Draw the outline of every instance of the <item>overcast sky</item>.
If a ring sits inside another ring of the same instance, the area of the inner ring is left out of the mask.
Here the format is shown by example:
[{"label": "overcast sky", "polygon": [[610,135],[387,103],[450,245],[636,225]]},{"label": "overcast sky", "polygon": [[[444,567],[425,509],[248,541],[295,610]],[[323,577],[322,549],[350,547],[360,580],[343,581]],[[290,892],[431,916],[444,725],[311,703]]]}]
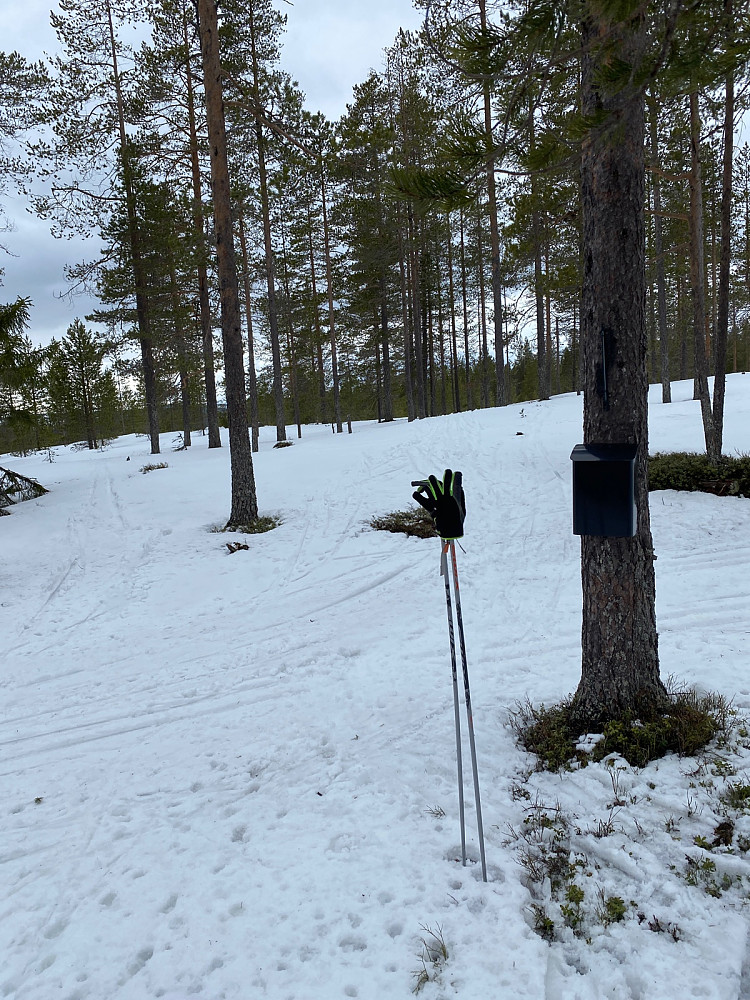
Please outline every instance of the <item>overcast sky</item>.
[{"label": "overcast sky", "polygon": [[[415,29],[421,23],[422,13],[412,8],[410,0],[295,0],[293,6],[278,0],[278,6],[289,18],[282,53],[282,67],[296,79],[306,95],[308,110],[324,112],[331,120],[340,117],[351,97],[353,87],[364,80],[370,68],[381,70],[383,49],[392,43],[399,27]],[[30,296],[33,302],[30,333],[35,342],[46,343],[53,336],[62,336],[73,319],[91,311],[95,304],[86,297],[63,298],[66,288],[64,265],[97,255],[97,243],[53,239],[47,224],[26,213],[23,202],[5,197],[5,207],[15,226],[15,231],[0,235],[0,241],[14,256],[0,253],[0,266],[6,270],[0,290],[0,302],[11,302],[18,296]],[[56,41],[49,23],[50,0],[0,0],[0,47],[7,52],[14,50],[31,59],[41,58],[44,52],[54,53]]]}]

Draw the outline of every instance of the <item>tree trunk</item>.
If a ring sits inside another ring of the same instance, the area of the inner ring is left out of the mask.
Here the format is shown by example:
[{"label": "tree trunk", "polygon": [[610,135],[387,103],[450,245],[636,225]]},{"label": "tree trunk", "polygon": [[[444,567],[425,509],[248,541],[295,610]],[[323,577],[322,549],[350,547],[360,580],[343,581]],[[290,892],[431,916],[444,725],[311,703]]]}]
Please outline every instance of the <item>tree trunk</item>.
[{"label": "tree trunk", "polygon": [[[667,322],[666,287],[662,227],[661,187],[659,175],[656,168],[652,176],[654,223],[654,252],[656,267],[658,334],[660,342],[660,368],[662,391],[662,403],[671,403],[671,389],[669,347],[669,338]],[[657,102],[652,97],[650,101],[650,134],[652,166],[659,167]]]},{"label": "tree trunk", "polygon": [[318,367],[320,419],[322,423],[327,423],[326,391],[322,347],[322,333],[318,309],[317,292],[317,283],[314,252],[312,237],[312,224],[309,200],[307,207],[308,225],[308,244],[310,263],[313,324]]},{"label": "tree trunk", "polygon": [[[265,140],[260,117],[255,118],[255,129],[258,158],[259,186],[264,237],[269,322],[273,369],[273,393],[276,416],[277,443],[286,439],[284,400],[276,298],[274,257],[271,234],[270,211],[265,156]],[[252,86],[253,100],[256,108],[260,108],[259,74],[253,6],[252,1],[248,6],[250,33],[253,82]]]},{"label": "tree trunk", "polygon": [[[495,170],[495,162],[492,153],[494,146],[492,122],[492,112],[490,84],[486,77],[483,82],[483,106],[487,164],[487,178],[488,208],[490,228],[490,253],[493,306],[494,343],[496,365],[496,402],[498,406],[507,405],[504,376],[502,322],[502,282],[500,262],[500,247],[497,214],[497,204]],[[485,0],[479,0],[481,31],[486,33],[486,9]],[[485,396],[485,405],[489,405],[488,396],[482,389]]]},{"label": "tree trunk", "polygon": [[698,99],[698,93],[695,89],[689,96],[691,132],[690,206],[689,215],[690,249],[690,272],[693,313],[694,368],[697,397],[700,402],[707,456],[715,460],[715,441],[711,403],[708,384],[708,359],[706,349],[706,319],[703,209],[700,145],[700,134],[701,128]]},{"label": "tree trunk", "polygon": [[231,510],[227,527],[239,527],[256,522],[258,514],[250,438],[248,429],[240,307],[232,223],[231,202],[219,49],[218,21],[216,0],[198,0],[198,17],[204,76],[207,122],[208,126],[218,275],[219,281],[231,471]]},{"label": "tree trunk", "polygon": [[677,323],[679,332],[680,340],[679,379],[682,381],[688,379],[688,358],[687,323],[684,314],[683,277],[681,273],[678,273],[677,278],[676,311]]},{"label": "tree trunk", "polygon": [[252,452],[259,452],[259,422],[257,377],[255,361],[253,322],[252,317],[251,286],[249,266],[249,259],[244,222],[244,210],[241,206],[238,215],[238,228],[242,260],[248,354],[247,380],[248,398],[250,414],[251,438]]},{"label": "tree trunk", "polygon": [[180,299],[176,272],[174,260],[170,251],[169,269],[170,273],[170,290],[175,326],[175,331],[179,372],[179,376],[183,432],[183,448],[191,447],[190,397],[186,340],[180,314]]},{"label": "tree trunk", "polygon": [[[538,205],[538,184],[535,176],[532,172],[530,181],[532,206],[532,240],[534,252],[534,285],[536,312],[536,328],[538,391],[539,400],[547,400],[550,394],[549,369],[549,360],[547,352],[547,335],[545,329],[545,321],[542,261],[542,236]],[[532,151],[535,144],[535,132],[534,109],[532,104],[529,113],[529,124],[530,144]]]},{"label": "tree trunk", "polygon": [[298,440],[302,437],[297,374],[296,351],[294,336],[289,279],[285,228],[283,217],[281,223],[282,240],[284,298],[287,339],[287,350],[289,362],[290,382],[294,418],[297,429]]},{"label": "tree trunk", "polygon": [[636,536],[629,538],[582,536],[582,586],[583,590],[582,677],[574,699],[574,709],[582,721],[595,724],[625,712],[638,713],[664,705],[665,691],[660,681],[655,610],[655,582],[647,487],[648,424],[647,419],[648,382],[646,364],[644,196],[645,179],[643,99],[631,90],[609,96],[602,82],[600,39],[606,36],[611,57],[633,61],[643,43],[643,20],[625,24],[605,24],[599,7],[590,2],[582,25],[584,53],[582,87],[583,113],[592,115],[603,109],[610,111],[618,124],[588,134],[582,148],[582,201],[584,244],[583,304],[580,329],[583,341],[584,442],[637,443],[635,473],[637,516]]},{"label": "tree trunk", "polygon": [[120,79],[116,42],[111,7],[108,1],[106,7],[111,50],[113,80],[115,89],[123,183],[125,194],[128,225],[128,235],[135,288],[136,312],[142,360],[147,413],[152,454],[160,454],[159,421],[155,369],[153,356],[146,284],[140,246],[140,239],[130,159],[130,142],[126,133],[124,105]]},{"label": "tree trunk", "polygon": [[193,228],[198,251],[198,298],[195,312],[200,324],[203,358],[207,425],[209,449],[221,447],[221,443],[215,375],[215,367],[207,269],[202,197],[202,189],[195,107],[193,79],[190,63],[190,48],[186,17],[183,21],[183,35],[186,57],[187,102],[193,198],[192,205]]},{"label": "tree trunk", "polygon": [[407,418],[410,423],[417,416],[414,401],[412,371],[412,347],[410,329],[408,303],[408,286],[402,228],[399,226],[399,258],[402,311],[402,320],[404,340],[404,378],[407,409]]},{"label": "tree trunk", "polygon": [[435,369],[434,336],[432,297],[432,287],[428,277],[426,281],[426,315],[424,324],[426,331],[425,337],[426,355],[428,365],[429,393],[430,406],[429,411],[430,416],[436,416],[436,392]]},{"label": "tree trunk", "polygon": [[381,268],[379,284],[380,306],[380,335],[382,347],[383,407],[382,418],[385,423],[393,420],[392,376],[391,368],[387,289],[385,269]]},{"label": "tree trunk", "polygon": [[410,287],[410,296],[412,304],[412,336],[414,348],[416,375],[417,403],[417,416],[421,419],[426,418],[426,405],[422,332],[421,288],[419,252],[418,242],[413,210],[410,203],[407,208],[409,225]]},{"label": "tree trunk", "polygon": [[91,394],[84,370],[82,368],[81,375],[81,396],[88,450],[96,450],[96,439],[94,427],[93,408],[91,398]]},{"label": "tree trunk", "polygon": [[448,261],[449,283],[449,305],[451,340],[452,370],[452,378],[454,397],[454,412],[461,412],[460,385],[458,371],[457,346],[457,334],[455,316],[455,296],[453,264],[452,239],[450,229],[450,219],[448,215]]},{"label": "tree trunk", "polygon": [[322,213],[324,233],[324,244],[326,264],[326,274],[331,354],[334,417],[337,433],[343,433],[340,396],[340,382],[336,334],[332,266],[331,257],[329,228],[324,170],[321,156],[320,165]]},{"label": "tree trunk", "polygon": [[438,307],[438,326],[439,348],[440,376],[440,393],[441,415],[447,414],[447,392],[446,379],[445,356],[442,290],[442,279],[440,276],[437,283]]},{"label": "tree trunk", "polygon": [[375,351],[376,379],[376,411],[377,423],[382,423],[382,395],[381,372],[379,329],[377,310],[376,308],[373,320],[373,339]]},{"label": "tree trunk", "polygon": [[542,260],[538,219],[538,213],[534,211],[533,216],[534,270],[536,333],[538,376],[538,397],[543,400],[549,398],[548,370],[544,310],[544,296],[542,288]]},{"label": "tree trunk", "polygon": [[[481,214],[480,207],[478,204],[478,264],[479,298],[478,320],[480,333],[481,381],[481,388],[482,408],[490,407],[489,362],[486,314],[485,279],[481,225]],[[497,344],[497,331],[495,339]],[[502,342],[502,334],[499,341]]]},{"label": "tree trunk", "polygon": [[467,283],[465,253],[464,222],[463,210],[461,209],[459,215],[460,255],[461,286],[462,298],[464,344],[465,354],[466,388],[467,410],[473,409],[473,397],[471,379],[469,333],[468,304]]},{"label": "tree trunk", "polygon": [[721,209],[721,239],[717,317],[715,341],[715,370],[713,408],[714,457],[717,462],[722,454],[727,345],[728,339],[731,250],[732,171],[734,120],[734,79],[731,73],[726,78],[724,138]]},{"label": "tree trunk", "polygon": [[579,348],[576,335],[576,324],[577,320],[576,305],[574,302],[573,309],[573,322],[571,335],[572,341],[571,347],[572,369],[572,387],[576,392],[577,396],[580,393],[578,382],[578,363],[577,363]]},{"label": "tree trunk", "polygon": [[[159,427],[159,419],[156,386],[156,377],[151,338],[139,337],[139,344],[141,351],[141,360],[144,377],[144,382],[150,441],[152,454],[160,454]],[[145,322],[148,327],[148,312],[145,294],[136,292],[136,310],[139,317],[139,323]]]}]

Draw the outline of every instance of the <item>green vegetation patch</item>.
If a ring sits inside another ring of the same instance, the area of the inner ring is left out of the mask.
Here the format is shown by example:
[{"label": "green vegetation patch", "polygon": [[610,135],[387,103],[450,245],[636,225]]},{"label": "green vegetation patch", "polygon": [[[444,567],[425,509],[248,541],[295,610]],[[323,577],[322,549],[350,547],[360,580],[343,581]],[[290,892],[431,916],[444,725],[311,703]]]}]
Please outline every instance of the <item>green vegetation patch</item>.
[{"label": "green vegetation patch", "polygon": [[211,531],[216,533],[233,532],[248,534],[261,534],[273,530],[283,523],[282,519],[278,516],[274,515],[259,516],[255,521],[245,525],[232,525],[218,526],[211,529]]},{"label": "green vegetation patch", "polygon": [[718,464],[711,463],[705,454],[677,452],[657,454],[649,458],[648,485],[650,490],[665,490],[702,491],[721,496],[737,496],[750,497],[750,455],[735,457],[724,456]]},{"label": "green vegetation patch", "polygon": [[[728,783],[723,794],[720,796],[721,800],[727,807],[739,812],[744,812],[750,810],[750,786],[745,782],[738,781]],[[718,837],[719,832],[718,828],[715,832]],[[731,844],[731,836],[729,841]]]},{"label": "green vegetation patch", "polygon": [[512,725],[521,745],[538,757],[540,769],[554,771],[571,768],[576,761],[581,767],[615,753],[623,757],[632,766],[641,767],[670,753],[691,757],[702,749],[716,736],[727,732],[730,706],[720,695],[699,694],[692,690],[682,690],[670,695],[670,703],[665,711],[645,710],[638,718],[629,713],[603,723],[597,742],[585,749],[578,748],[582,735],[582,725],[575,712],[572,698],[552,707],[536,707],[528,703],[519,707],[512,718]]},{"label": "green vegetation patch", "polygon": [[370,527],[375,530],[379,530],[405,534],[411,536],[422,538],[438,537],[432,518],[426,510],[420,507],[399,511],[395,511],[378,517],[374,517],[368,522]]}]

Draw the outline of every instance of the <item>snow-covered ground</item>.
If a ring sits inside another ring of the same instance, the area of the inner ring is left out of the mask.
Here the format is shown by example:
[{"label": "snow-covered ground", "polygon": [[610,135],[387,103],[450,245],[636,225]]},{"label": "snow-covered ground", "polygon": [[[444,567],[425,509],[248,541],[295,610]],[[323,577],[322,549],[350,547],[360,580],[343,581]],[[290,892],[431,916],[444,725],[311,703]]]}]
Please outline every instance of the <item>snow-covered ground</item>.
[{"label": "snow-covered ground", "polygon": [[[619,760],[560,775],[533,772],[533,759],[515,745],[507,714],[524,698],[549,705],[575,689],[580,673],[579,541],[571,534],[571,449],[581,438],[581,398],[570,396],[412,423],[356,424],[352,436],[312,426],[292,448],[274,450],[267,430],[255,464],[261,513],[280,515],[281,526],[230,555],[226,535],[211,532],[229,513],[228,448],[210,452],[200,436],[188,452],[173,452],[168,434],[162,440],[166,469],[140,474],[150,457],[146,438],[122,438],[98,453],[58,449],[54,462],[0,455],[0,464],[41,480],[52,492],[0,519],[0,996],[24,1000],[225,1000],[407,1000],[418,986],[424,1000],[659,1000],[749,997],[750,815],[721,803],[728,788],[750,782],[750,753],[741,724],[731,745],[699,760],[669,758],[638,771]],[[740,714],[750,713],[750,500],[666,492],[652,494],[662,674],[732,697]],[[468,512],[460,569],[490,881],[481,882],[470,781],[466,788],[471,864],[461,866],[448,637],[438,543],[368,530],[367,519],[411,504],[411,481],[448,467],[463,470]],[[702,449],[701,414],[684,382],[665,407],[652,387],[651,450]],[[728,379],[725,451],[750,451],[750,374]],[[732,847],[705,848],[725,814],[736,823]],[[550,944],[537,932],[545,916],[554,923]],[[554,861],[563,875],[553,893],[548,874]]]}]

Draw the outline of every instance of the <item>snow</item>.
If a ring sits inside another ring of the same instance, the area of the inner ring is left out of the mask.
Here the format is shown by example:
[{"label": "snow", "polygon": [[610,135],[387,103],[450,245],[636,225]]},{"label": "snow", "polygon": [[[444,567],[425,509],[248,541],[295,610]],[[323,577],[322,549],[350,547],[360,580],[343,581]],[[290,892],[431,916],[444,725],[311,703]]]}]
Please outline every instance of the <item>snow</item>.
[{"label": "snow", "polygon": [[[580,673],[580,545],[571,532],[571,448],[581,440],[581,398],[570,396],[412,423],[355,423],[352,436],[310,426],[292,448],[273,450],[272,430],[265,429],[255,464],[261,513],[281,516],[282,525],[230,555],[226,535],[212,532],[229,510],[229,455],[198,436],[189,451],[173,452],[170,434],[161,438],[166,469],[139,473],[151,461],[147,438],[122,437],[100,453],[58,448],[54,462],[1,455],[0,461],[52,490],[0,519],[0,790],[0,998],[75,1000],[230,1000],[407,1000],[420,981],[424,1000],[656,1000],[691,997],[721,1000],[750,996],[748,901],[750,816],[721,804],[728,785],[749,780],[750,750],[741,721],[730,744],[698,759],[667,758],[638,771],[619,759],[559,775],[534,772],[534,759],[516,745],[508,715],[523,699],[550,705],[575,689]],[[662,675],[734,698],[739,720],[750,711],[750,500],[661,491],[651,495]],[[410,505],[411,481],[448,467],[463,470],[468,509],[464,550],[458,553],[490,881],[481,882],[468,750],[464,752],[470,864],[461,867],[448,636],[437,542],[371,531],[368,518]],[[700,413],[689,383],[677,383],[669,407],[651,387],[650,450],[703,449]],[[728,377],[725,451],[750,450],[750,375]],[[535,859],[558,854],[584,893],[578,921],[563,918],[564,893],[529,873]],[[725,814],[736,822],[734,847],[705,848]],[[553,942],[533,929],[541,906],[555,925]],[[624,920],[606,920],[608,897],[625,901]],[[443,937],[448,958],[431,959],[435,936]]]}]

